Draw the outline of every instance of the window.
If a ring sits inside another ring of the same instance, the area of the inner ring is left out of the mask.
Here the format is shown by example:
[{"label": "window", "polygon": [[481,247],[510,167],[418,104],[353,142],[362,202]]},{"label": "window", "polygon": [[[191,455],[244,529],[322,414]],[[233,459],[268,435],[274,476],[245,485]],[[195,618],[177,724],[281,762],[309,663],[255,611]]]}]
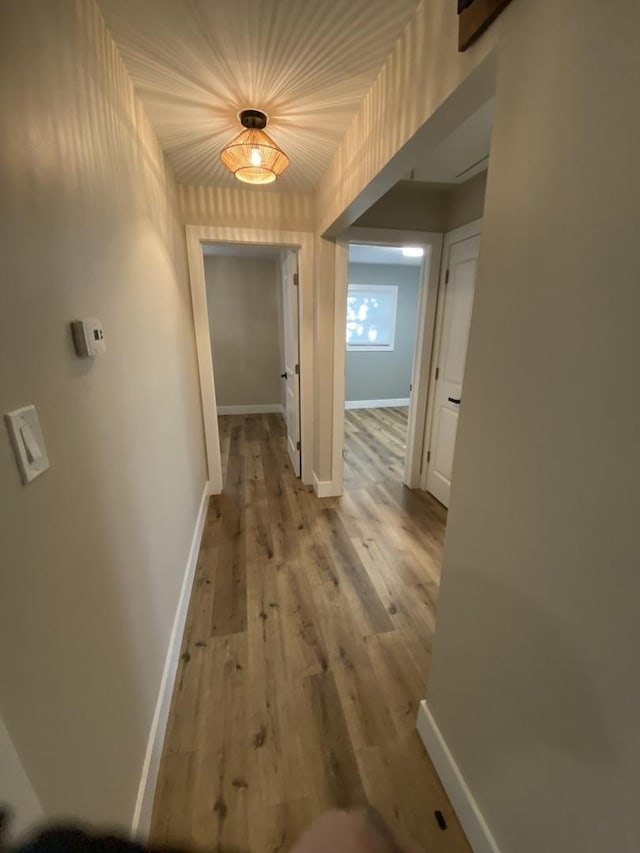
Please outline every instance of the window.
[{"label": "window", "polygon": [[398,287],[391,285],[363,285],[349,284],[348,289],[346,327],[346,338],[347,350],[374,351],[394,351],[394,346]]}]

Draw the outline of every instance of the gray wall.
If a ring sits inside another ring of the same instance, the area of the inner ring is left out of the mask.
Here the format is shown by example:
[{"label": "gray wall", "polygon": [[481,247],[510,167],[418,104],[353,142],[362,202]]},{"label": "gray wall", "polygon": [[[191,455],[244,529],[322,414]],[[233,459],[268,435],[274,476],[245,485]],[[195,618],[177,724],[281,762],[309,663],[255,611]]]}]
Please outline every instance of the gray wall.
[{"label": "gray wall", "polygon": [[350,401],[377,399],[407,398],[409,394],[416,330],[421,271],[420,267],[373,264],[363,264],[349,263],[349,282],[355,284],[398,285],[395,349],[391,352],[362,352],[346,351],[346,385],[345,400]]},{"label": "gray wall", "polygon": [[[92,0],[56,3],[28,0],[0,5],[0,110],[12,119],[0,130],[0,210],[3,276],[0,292],[0,413],[33,402],[37,407],[52,467],[28,486],[22,485],[3,423],[0,432],[0,713],[8,734],[0,733],[0,751],[15,751],[9,765],[0,762],[1,793],[23,790],[21,824],[33,816],[33,799],[24,792],[26,775],[46,817],[65,815],[129,829],[180,592],[206,478],[201,411],[183,223],[178,216],[176,185],[114,45]],[[68,321],[89,315],[103,320],[107,352],[91,362],[74,357]]]},{"label": "gray wall", "polygon": [[4,806],[10,806],[11,816],[8,827],[11,833],[12,840],[31,830],[33,826],[42,821],[44,817],[42,807],[30,781],[27,776],[23,765],[1,717],[0,718],[0,802]]},{"label": "gray wall", "polygon": [[354,226],[403,229],[408,230],[421,230],[441,233],[445,231],[449,201],[449,184],[434,184],[412,181],[400,181],[367,210],[358,220],[354,222]]},{"label": "gray wall", "polygon": [[461,184],[437,184],[412,181],[400,181],[383,196],[354,223],[355,226],[413,230],[421,230],[444,233],[482,217],[487,175],[486,171]]},{"label": "gray wall", "polygon": [[636,102],[640,75],[640,5],[634,0],[603,4],[600,0],[515,0],[500,19],[501,39],[493,141],[482,242],[459,430],[428,703],[503,853],[634,851],[638,849],[637,799],[640,788],[640,678],[638,669],[640,578],[640,396],[638,390],[640,291],[638,236],[640,117]]},{"label": "gray wall", "polygon": [[447,232],[481,218],[483,214],[486,190],[487,172],[484,171],[462,184],[457,185],[448,193],[445,220],[445,231]]},{"label": "gray wall", "polygon": [[279,405],[282,401],[280,322],[278,291],[280,287],[280,269],[275,259],[220,256],[205,256],[205,274],[217,403],[218,406],[233,406],[267,404]]}]

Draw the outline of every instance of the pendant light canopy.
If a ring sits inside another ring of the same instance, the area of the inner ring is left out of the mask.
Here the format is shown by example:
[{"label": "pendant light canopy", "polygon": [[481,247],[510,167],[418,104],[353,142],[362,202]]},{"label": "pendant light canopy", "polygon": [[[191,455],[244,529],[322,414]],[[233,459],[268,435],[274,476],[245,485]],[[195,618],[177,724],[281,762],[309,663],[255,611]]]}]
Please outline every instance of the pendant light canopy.
[{"label": "pendant light canopy", "polygon": [[242,182],[256,184],[265,184],[273,182],[288,167],[289,159],[264,130],[267,123],[267,115],[260,110],[248,109],[240,112],[240,120],[245,129],[223,149],[220,156],[223,164]]}]

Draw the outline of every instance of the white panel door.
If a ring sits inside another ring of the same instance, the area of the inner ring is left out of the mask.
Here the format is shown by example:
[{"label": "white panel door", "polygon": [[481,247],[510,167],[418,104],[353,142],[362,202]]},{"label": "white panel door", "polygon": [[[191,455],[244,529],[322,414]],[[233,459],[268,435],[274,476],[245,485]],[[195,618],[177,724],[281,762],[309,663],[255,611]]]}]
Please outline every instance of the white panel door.
[{"label": "white panel door", "polygon": [[282,266],[284,345],[284,371],[281,379],[286,383],[285,406],[285,414],[288,452],[295,475],[299,477],[301,471],[300,401],[299,348],[298,270],[298,257],[296,251],[288,250],[284,254]]},{"label": "white panel door", "polygon": [[480,239],[478,235],[453,244],[449,249],[448,266],[448,279],[445,283],[439,306],[441,313],[439,343],[436,356],[437,366],[433,413],[433,422],[428,456],[426,489],[448,508],[459,411],[462,397],[462,389],[475,285]]}]

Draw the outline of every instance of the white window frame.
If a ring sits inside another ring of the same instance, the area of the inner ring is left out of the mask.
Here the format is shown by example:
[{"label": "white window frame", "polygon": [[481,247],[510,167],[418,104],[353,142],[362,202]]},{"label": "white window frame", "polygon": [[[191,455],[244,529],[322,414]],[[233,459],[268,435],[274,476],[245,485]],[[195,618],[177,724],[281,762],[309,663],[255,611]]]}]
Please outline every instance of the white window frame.
[{"label": "white window frame", "polygon": [[350,293],[354,291],[373,292],[383,292],[392,294],[393,298],[391,332],[391,339],[390,343],[384,344],[377,344],[351,343],[346,341],[346,330],[345,335],[346,350],[350,352],[365,352],[369,351],[382,352],[391,352],[395,350],[395,340],[397,315],[398,285],[358,284],[348,283],[347,290],[347,300]]}]

